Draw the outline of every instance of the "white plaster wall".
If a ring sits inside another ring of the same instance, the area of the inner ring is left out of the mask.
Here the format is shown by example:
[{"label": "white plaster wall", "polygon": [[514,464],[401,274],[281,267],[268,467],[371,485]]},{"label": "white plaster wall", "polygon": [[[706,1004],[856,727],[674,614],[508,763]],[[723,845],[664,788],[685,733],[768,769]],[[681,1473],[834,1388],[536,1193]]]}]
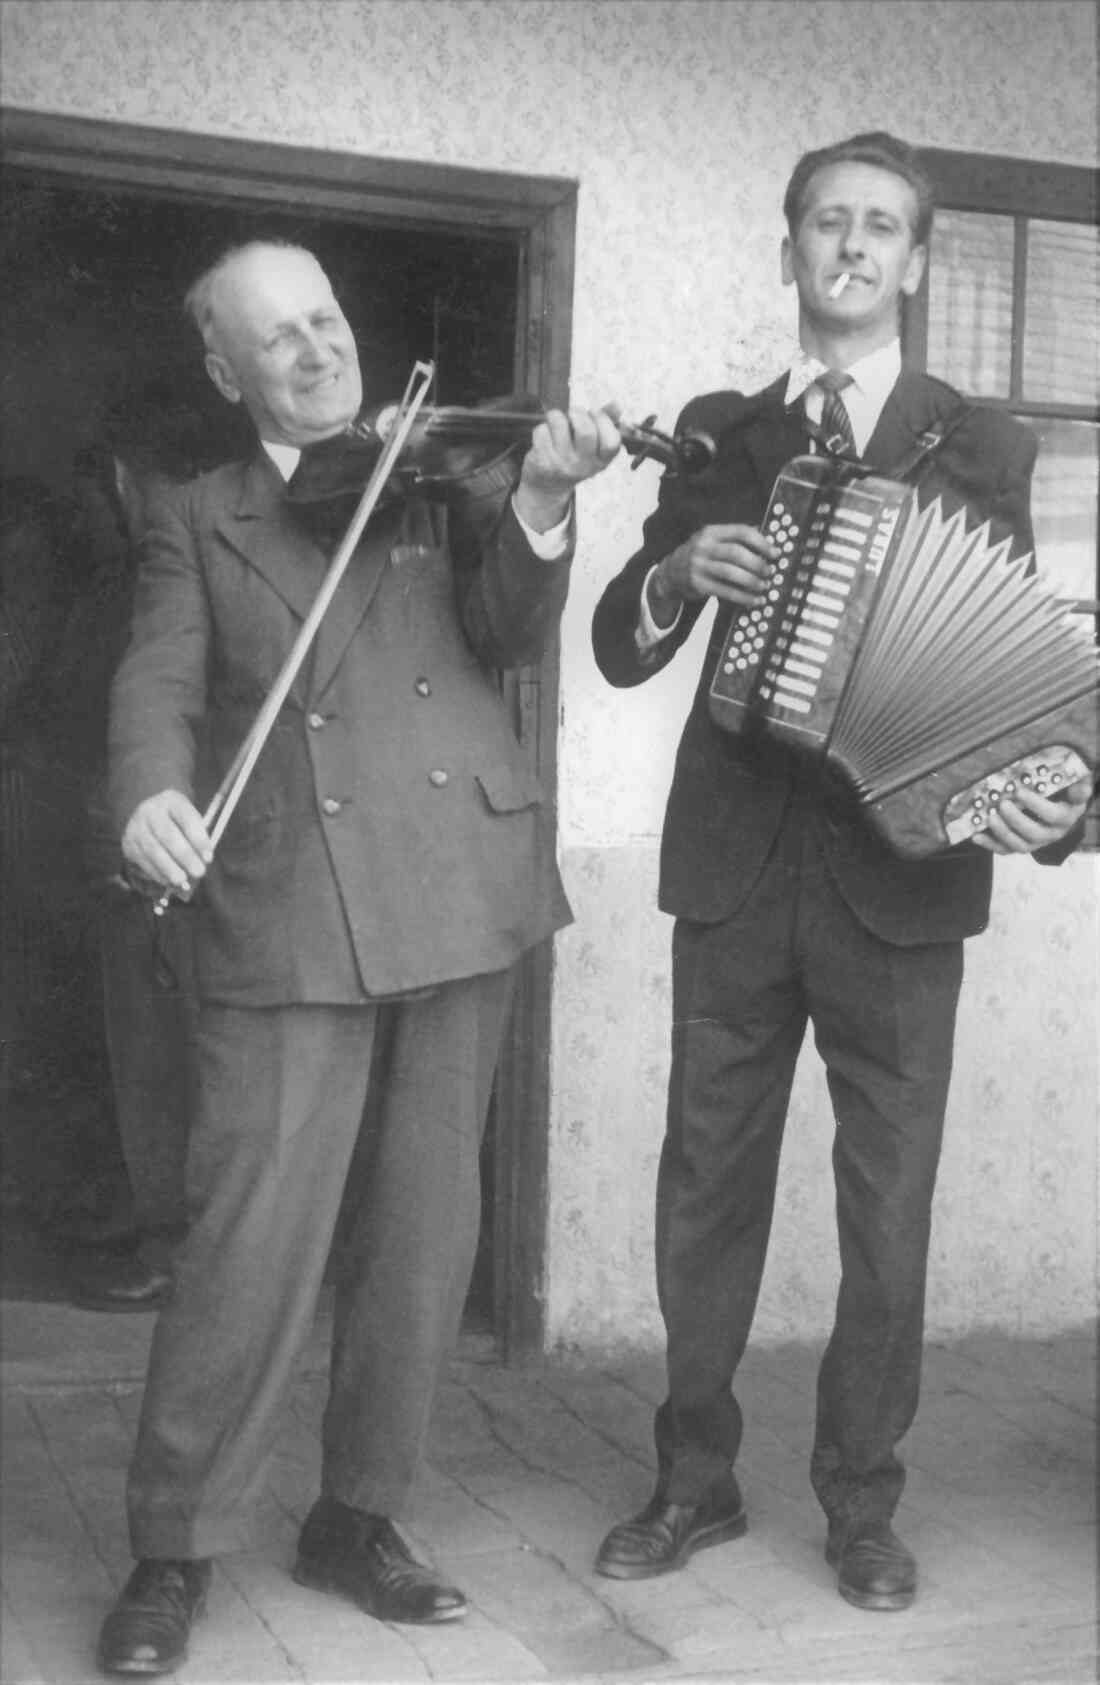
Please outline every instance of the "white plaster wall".
[{"label": "white plaster wall", "polygon": [[[572,391],[579,402],[618,396],[632,416],[656,410],[668,424],[692,392],[728,383],[754,388],[780,369],[793,341],[793,300],[778,288],[779,199],[797,154],[855,128],[886,126],[918,143],[1091,165],[1096,161],[1096,41],[1092,0],[356,0],[0,0],[0,96],[14,106],[377,155],[573,177],[580,181]],[[555,995],[548,1320],[552,1340],[588,1344],[656,1338],[650,1238],[653,1169],[661,1131],[668,1012],[667,926],[653,910],[656,844],[676,739],[695,676],[691,650],[642,692],[612,694],[597,676],[588,647],[589,613],[604,582],[634,546],[654,492],[653,471],[617,469],[581,491],[582,544],[563,634],[560,855],[579,921],[559,942]],[[1076,861],[1057,874],[1014,862],[1001,876],[994,931],[973,946],[937,1223],[930,1309],[936,1330],[987,1322],[1045,1330],[1091,1314],[1095,1290],[1096,880],[1091,861]],[[834,1275],[827,1118],[817,1066],[808,1058],[795,1094],[771,1259],[757,1326],[762,1335],[819,1333],[827,1324]]]}]

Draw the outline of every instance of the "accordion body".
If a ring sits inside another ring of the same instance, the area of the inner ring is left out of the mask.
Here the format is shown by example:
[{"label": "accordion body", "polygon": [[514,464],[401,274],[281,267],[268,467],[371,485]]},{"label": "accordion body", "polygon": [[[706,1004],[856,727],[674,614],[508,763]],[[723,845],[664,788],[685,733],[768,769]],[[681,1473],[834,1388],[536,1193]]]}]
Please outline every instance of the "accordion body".
[{"label": "accordion body", "polygon": [[856,793],[870,823],[898,854],[919,859],[982,831],[1000,800],[1023,783],[1051,796],[1100,764],[1100,662],[1090,629],[1034,574],[1028,557],[1010,558],[1010,541],[993,544],[988,526],[968,525],[965,509],[946,516],[938,499],[920,509],[913,487],[823,457],[805,456],[788,463],[777,478],[762,528],[781,551],[762,604],[732,616],[709,692],[710,715],[719,726],[737,734],[769,736],[815,759]]}]

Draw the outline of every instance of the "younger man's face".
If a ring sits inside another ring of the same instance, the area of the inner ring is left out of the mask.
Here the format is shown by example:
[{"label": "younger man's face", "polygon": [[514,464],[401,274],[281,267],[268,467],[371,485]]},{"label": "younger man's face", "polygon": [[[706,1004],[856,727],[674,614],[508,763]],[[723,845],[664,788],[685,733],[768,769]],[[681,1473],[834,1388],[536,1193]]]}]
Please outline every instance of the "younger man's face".
[{"label": "younger man's face", "polygon": [[[810,179],[797,232],[784,238],[781,251],[783,282],[796,285],[803,318],[814,326],[834,334],[858,331],[883,344],[897,333],[900,297],[917,291],[924,269],[926,248],[915,244],[914,229],[918,209],[916,191],[901,177],[880,167],[854,162],[845,162],[823,167]],[[838,297],[830,297],[831,289],[843,273],[851,277]]]}]

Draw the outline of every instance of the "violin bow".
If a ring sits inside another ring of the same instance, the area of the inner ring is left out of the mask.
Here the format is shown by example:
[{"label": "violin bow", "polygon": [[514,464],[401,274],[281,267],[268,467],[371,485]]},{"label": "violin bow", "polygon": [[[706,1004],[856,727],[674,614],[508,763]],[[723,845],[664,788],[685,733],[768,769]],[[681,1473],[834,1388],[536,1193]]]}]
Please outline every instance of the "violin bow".
[{"label": "violin bow", "polygon": [[[435,363],[416,361],[382,449],[351,520],[335,552],[319,590],[274,683],[202,818],[212,846],[216,849],[351,560],[360,539],[393,470],[435,378]],[[186,898],[190,891],[164,890],[153,905],[154,914],[162,917],[173,899]]]}]

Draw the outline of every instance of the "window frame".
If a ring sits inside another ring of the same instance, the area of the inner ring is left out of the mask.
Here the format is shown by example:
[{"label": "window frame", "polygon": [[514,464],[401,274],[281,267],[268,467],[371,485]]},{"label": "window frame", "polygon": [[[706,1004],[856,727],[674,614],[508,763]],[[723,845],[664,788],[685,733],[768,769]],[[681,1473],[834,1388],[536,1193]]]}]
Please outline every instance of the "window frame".
[{"label": "window frame", "polygon": [[[933,180],[937,209],[1012,216],[1015,228],[1016,252],[1013,293],[1012,372],[1009,398],[981,397],[982,404],[1012,413],[1092,421],[1100,421],[1100,413],[1094,406],[1030,402],[1015,394],[1020,387],[1019,372],[1022,365],[1026,275],[1026,228],[1027,219],[1074,222],[1096,226],[1100,218],[1100,177],[1087,167],[1039,162],[1004,156],[958,153],[935,149],[921,149],[921,160]],[[916,295],[908,301],[903,323],[903,347],[908,361],[923,369],[927,368],[929,273],[928,265]]]},{"label": "window frame", "polygon": [[[931,148],[921,150],[921,159],[932,179],[937,209],[1013,217],[1015,234],[1010,390],[1008,398],[980,396],[981,404],[1019,416],[1100,423],[1100,408],[1088,405],[1028,401],[1023,398],[1021,377],[1026,306],[1026,223],[1029,219],[1097,225],[1100,220],[1100,176],[1092,168],[994,155],[963,153]],[[913,366],[927,370],[930,263],[926,265],[920,288],[906,303],[902,321],[902,343],[906,360]],[[1087,811],[1081,851],[1100,852],[1100,794]],[[1078,603],[1078,611],[1100,616],[1100,556],[1098,552],[1096,598]]]}]

